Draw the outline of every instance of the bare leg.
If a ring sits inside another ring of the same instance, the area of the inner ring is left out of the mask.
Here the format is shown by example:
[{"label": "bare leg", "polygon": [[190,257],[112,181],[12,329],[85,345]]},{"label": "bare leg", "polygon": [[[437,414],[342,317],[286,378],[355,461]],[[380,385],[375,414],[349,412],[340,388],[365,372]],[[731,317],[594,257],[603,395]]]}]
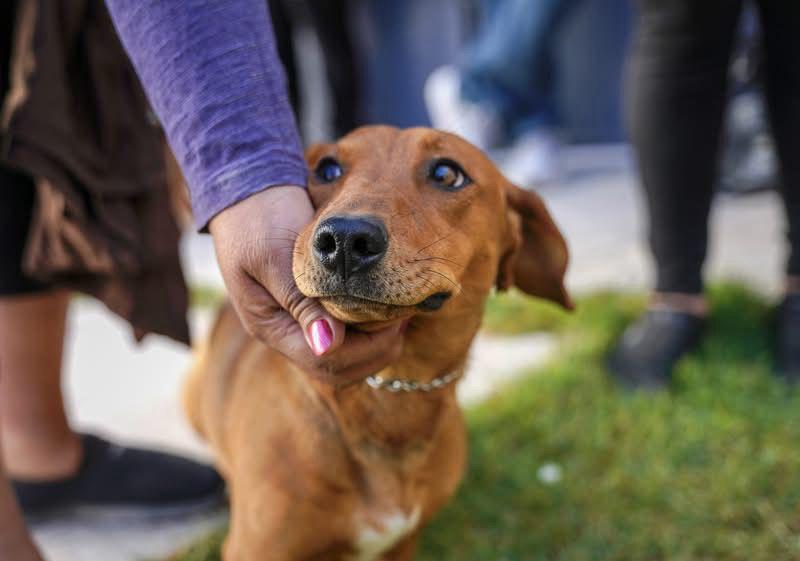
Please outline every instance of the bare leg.
[{"label": "bare leg", "polygon": [[60,477],[73,473],[79,464],[81,452],[79,442],[67,424],[60,388],[61,362],[66,312],[69,295],[64,292],[48,292],[29,295],[0,298],[0,469],[0,559],[19,561],[42,561],[32,541],[15,501],[7,476],[31,479]]},{"label": "bare leg", "polygon": [[42,561],[41,557],[37,552],[18,509],[6,476],[2,469],[2,460],[0,456],[0,559],[19,561]]},{"label": "bare leg", "polygon": [[78,469],[82,454],[80,440],[68,425],[61,390],[61,367],[66,313],[69,297],[67,292],[59,291],[0,298],[0,357],[2,372],[0,380],[0,432],[6,471],[9,477],[27,480],[51,480],[73,475]]}]

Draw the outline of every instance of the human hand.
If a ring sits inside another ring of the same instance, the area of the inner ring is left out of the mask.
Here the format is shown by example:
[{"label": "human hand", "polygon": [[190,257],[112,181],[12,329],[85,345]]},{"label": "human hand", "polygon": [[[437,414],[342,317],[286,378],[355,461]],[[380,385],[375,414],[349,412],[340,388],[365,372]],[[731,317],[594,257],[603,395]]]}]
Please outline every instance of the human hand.
[{"label": "human hand", "polygon": [[401,323],[370,333],[348,330],[345,338],[345,325],[332,317],[316,300],[305,297],[297,288],[292,272],[292,260],[296,235],[312,220],[314,212],[307,194],[303,188],[289,185],[272,187],[251,196],[228,208],[213,218],[209,227],[214,240],[217,258],[224,280],[235,309],[247,331],[283,354],[310,373],[327,382],[339,385],[359,380],[378,371],[398,358],[402,350]]}]

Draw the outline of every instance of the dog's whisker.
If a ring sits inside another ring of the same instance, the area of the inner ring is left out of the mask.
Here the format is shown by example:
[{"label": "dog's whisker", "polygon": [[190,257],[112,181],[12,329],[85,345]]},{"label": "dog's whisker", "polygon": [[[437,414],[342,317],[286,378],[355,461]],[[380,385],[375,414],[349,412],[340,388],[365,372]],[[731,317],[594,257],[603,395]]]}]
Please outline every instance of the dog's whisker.
[{"label": "dog's whisker", "polygon": [[426,286],[433,288],[435,287],[431,281],[430,280],[419,273],[417,273],[416,276],[418,278],[423,282],[424,282]]},{"label": "dog's whisker", "polygon": [[424,285],[430,289],[434,290],[437,288],[436,287],[432,280],[431,280],[427,278],[422,278],[424,279],[420,279],[426,284]]},{"label": "dog's whisker", "polygon": [[434,245],[441,242],[449,237],[451,233],[448,233],[448,234],[425,246],[420,249],[414,254],[415,256],[427,249],[428,249]]},{"label": "dog's whisker", "polygon": [[447,262],[452,264],[458,267],[462,267],[462,265],[453,260],[444,257],[436,256],[430,256],[432,257],[427,257],[407,260],[410,263],[414,263],[426,261],[431,260],[438,260]]},{"label": "dog's whisker", "polygon": [[455,288],[460,290],[458,284],[453,281],[453,280],[449,278],[444,274],[434,269],[426,269],[425,270],[438,275],[443,278],[455,287]]}]

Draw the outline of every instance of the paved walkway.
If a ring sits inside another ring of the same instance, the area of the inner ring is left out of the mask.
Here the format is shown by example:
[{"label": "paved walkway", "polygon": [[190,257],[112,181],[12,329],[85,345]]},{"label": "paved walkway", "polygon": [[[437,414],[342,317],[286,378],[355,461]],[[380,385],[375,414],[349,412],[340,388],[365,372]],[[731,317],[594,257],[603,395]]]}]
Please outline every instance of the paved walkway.
[{"label": "paved walkway", "polygon": [[[88,298],[79,300],[71,312],[66,385],[71,415],[79,427],[104,433],[124,441],[159,446],[204,458],[208,453],[183,420],[179,405],[179,388],[190,357],[185,349],[164,339],[151,337],[139,346],[134,345],[126,326]],[[625,148],[571,149],[568,158],[569,181],[543,192],[556,219],[568,238],[573,256],[567,284],[578,293],[601,288],[644,289],[651,275],[641,241],[642,223],[637,192]],[[709,269],[713,277],[739,278],[773,293],[779,289],[783,220],[777,198],[771,193],[739,199],[721,199],[716,207],[713,223],[713,242]],[[110,521],[97,525],[78,520],[36,526],[35,535],[51,561],[129,561],[165,555],[219,523],[219,514],[169,523],[162,521],[135,524]],[[462,401],[471,403],[488,395],[527,364],[544,359],[554,344],[548,336],[499,338],[482,335],[476,343],[469,373],[459,389]],[[209,238],[195,236],[188,239],[184,251],[190,280],[196,283],[221,286]],[[198,312],[191,320],[197,334],[208,325],[208,312]]]}]

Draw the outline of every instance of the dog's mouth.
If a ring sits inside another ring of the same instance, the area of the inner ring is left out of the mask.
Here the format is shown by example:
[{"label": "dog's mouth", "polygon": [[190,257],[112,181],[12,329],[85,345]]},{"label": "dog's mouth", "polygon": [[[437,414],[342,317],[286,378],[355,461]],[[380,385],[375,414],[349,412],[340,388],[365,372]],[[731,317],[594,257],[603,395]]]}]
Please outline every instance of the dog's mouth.
[{"label": "dog's mouth", "polygon": [[340,320],[349,322],[380,321],[391,320],[409,317],[418,311],[427,312],[438,311],[451,296],[451,292],[437,292],[412,305],[394,303],[382,300],[346,294],[338,295],[320,296],[320,301],[327,310]]},{"label": "dog's mouth", "polygon": [[416,308],[425,312],[434,312],[443,306],[446,301],[453,295],[449,292],[437,292],[436,294],[432,294],[417,304],[397,304],[372,298],[366,298],[362,296],[353,296],[349,294],[343,294],[327,296],[320,296],[320,299],[325,300],[340,307],[352,310],[383,308],[412,309]]},{"label": "dog's mouth", "polygon": [[452,294],[446,291],[434,293],[416,304],[410,305],[394,303],[377,299],[345,294],[347,295],[338,295],[322,296],[319,298],[327,300],[343,307],[355,309],[364,308],[386,307],[391,308],[415,308],[424,311],[435,311],[441,308],[446,301],[450,298]]},{"label": "dog's mouth", "polygon": [[452,293],[447,291],[438,292],[428,297],[415,306],[422,311],[434,311],[439,310],[450,297],[451,297]]}]

